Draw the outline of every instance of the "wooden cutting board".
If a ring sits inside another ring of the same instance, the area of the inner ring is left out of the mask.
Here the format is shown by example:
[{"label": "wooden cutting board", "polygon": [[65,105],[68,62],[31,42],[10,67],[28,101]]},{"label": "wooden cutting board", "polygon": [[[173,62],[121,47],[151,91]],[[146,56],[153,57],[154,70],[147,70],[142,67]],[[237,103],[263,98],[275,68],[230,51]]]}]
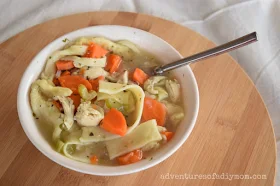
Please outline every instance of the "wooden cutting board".
[{"label": "wooden cutting board", "polygon": [[[130,175],[111,177],[92,176],[83,174],[64,168],[48,159],[31,144],[21,128],[17,114],[16,101],[17,89],[21,76],[31,60],[43,47],[61,35],[77,29],[95,25],[113,24],[135,27],[157,35],[175,47],[184,57],[214,46],[212,42],[191,30],[175,23],[151,16],[141,14],[118,12],[92,12],[73,15],[55,19],[33,27],[11,38],[0,45],[0,119],[0,185],[101,185],[191,185],[250,185],[254,186],[261,185],[274,185],[276,154],[275,139],[271,122],[266,108],[258,92],[250,79],[240,67],[230,56],[226,54],[191,65],[199,86],[200,98],[200,108],[197,123],[190,137],[178,151],[165,161],[150,169]],[[244,175],[254,176],[258,178],[262,175],[262,179],[244,179]],[[238,179],[228,180],[231,175]]]}]

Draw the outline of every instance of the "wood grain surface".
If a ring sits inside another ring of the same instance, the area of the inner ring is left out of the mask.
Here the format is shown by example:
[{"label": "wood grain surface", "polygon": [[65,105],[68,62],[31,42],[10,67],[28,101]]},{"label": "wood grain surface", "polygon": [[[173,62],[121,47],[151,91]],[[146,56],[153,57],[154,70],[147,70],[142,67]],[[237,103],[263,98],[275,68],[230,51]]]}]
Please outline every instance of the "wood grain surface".
[{"label": "wood grain surface", "polygon": [[[197,123],[190,137],[178,151],[165,161],[152,168],[135,174],[113,177],[106,177],[87,175],[76,172],[60,166],[47,158],[36,149],[29,141],[22,129],[17,114],[16,101],[17,89],[22,75],[32,58],[46,45],[61,35],[77,29],[95,25],[113,24],[135,27],[157,35],[175,47],[184,57],[214,46],[212,42],[191,30],[177,24],[155,17],[140,14],[119,12],[92,12],[73,15],[55,19],[33,27],[11,38],[0,45],[0,119],[0,185],[32,185],[36,186],[49,185],[141,185],[147,186],[162,185],[207,185],[242,185],[247,186],[274,185],[276,155],[275,140],[272,126],[268,113],[260,96],[252,82],[236,62],[227,54],[203,61],[191,66],[198,82],[200,94],[200,108]],[[202,179],[194,176],[199,174],[210,175],[214,174],[226,177],[230,175],[241,175],[239,179]],[[245,176],[264,175],[262,179],[240,179]],[[175,175],[183,175],[176,179],[171,178]]]}]

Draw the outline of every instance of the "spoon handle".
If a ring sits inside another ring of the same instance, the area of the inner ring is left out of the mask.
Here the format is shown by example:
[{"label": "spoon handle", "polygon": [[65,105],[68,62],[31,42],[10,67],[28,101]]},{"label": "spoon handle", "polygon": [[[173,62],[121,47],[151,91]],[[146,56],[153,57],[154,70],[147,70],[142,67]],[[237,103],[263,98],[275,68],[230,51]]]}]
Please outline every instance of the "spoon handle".
[{"label": "spoon handle", "polygon": [[208,50],[201,52],[185,58],[179,60],[162,66],[156,67],[154,70],[154,74],[161,74],[167,71],[173,70],[173,69],[187,65],[198,61],[225,53],[247,45],[249,44],[257,41],[257,34],[258,33],[254,32],[224,44]]}]

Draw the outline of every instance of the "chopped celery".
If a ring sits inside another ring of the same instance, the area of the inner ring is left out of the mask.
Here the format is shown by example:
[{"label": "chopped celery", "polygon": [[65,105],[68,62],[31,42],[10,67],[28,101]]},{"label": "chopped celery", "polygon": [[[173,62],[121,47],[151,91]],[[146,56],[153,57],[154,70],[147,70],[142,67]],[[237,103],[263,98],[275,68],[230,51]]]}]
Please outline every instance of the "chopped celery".
[{"label": "chopped celery", "polygon": [[63,146],[64,146],[64,142],[63,142],[60,140],[59,139],[56,143],[56,151],[59,152],[61,151]]},{"label": "chopped celery", "polygon": [[94,91],[92,91],[88,92],[87,88],[82,84],[81,83],[78,87],[78,91],[83,100],[87,101],[91,101],[93,99],[97,96],[97,93]]},{"label": "chopped celery", "polygon": [[129,91],[125,92],[124,92],[117,94],[119,95],[112,96],[112,98],[106,99],[105,103],[108,108],[114,108],[118,110],[124,114],[124,115],[128,115],[130,113],[135,110],[135,100],[133,94]]},{"label": "chopped celery", "polygon": [[105,102],[107,108],[115,108],[119,110],[123,105],[120,103],[113,99],[107,99]]},{"label": "chopped celery", "polygon": [[124,115],[128,115],[130,113],[127,113],[125,107],[126,109],[127,105],[122,104],[113,99],[108,99],[105,101],[106,107],[110,108],[108,109],[114,108],[118,110],[124,114]]},{"label": "chopped celery", "polygon": [[68,145],[66,150],[70,155],[75,153],[76,149],[76,145],[75,144],[72,144]]}]

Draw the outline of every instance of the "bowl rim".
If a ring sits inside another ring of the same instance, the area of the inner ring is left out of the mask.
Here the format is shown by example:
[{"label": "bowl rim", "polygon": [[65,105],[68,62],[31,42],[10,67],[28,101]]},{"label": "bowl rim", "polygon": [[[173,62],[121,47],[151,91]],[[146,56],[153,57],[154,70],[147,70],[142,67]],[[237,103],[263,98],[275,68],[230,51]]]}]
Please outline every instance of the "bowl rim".
[{"label": "bowl rim", "polygon": [[[134,30],[141,33],[142,32],[151,35],[162,42],[170,48],[175,53],[182,58],[184,57],[170,44],[161,38],[156,35],[146,31],[136,28],[127,26],[115,25],[98,25],[79,29],[69,32],[50,42],[35,55],[25,70],[23,74],[18,88],[17,99],[17,110],[19,118],[20,123],[23,129],[29,140],[38,150],[51,160],[62,166],[70,169],[75,171],[87,174],[103,176],[113,176],[129,174],[141,171],[152,167],[160,163],[169,157],[177,151],[183,144],[187,139],[193,130],[196,122],[199,110],[199,92],[197,82],[195,77],[190,67],[186,66],[187,70],[188,69],[192,84],[193,84],[194,92],[195,102],[193,110],[193,116],[190,122],[188,131],[177,141],[177,144],[168,150],[166,154],[165,154],[145,165],[139,167],[135,166],[136,168],[125,170],[120,172],[116,168],[124,167],[128,167],[132,165],[119,166],[115,166],[115,172],[111,172],[101,173],[95,170],[89,171],[73,167],[72,166],[58,160],[45,149],[38,144],[33,138],[31,133],[27,129],[28,126],[25,121],[24,116],[22,111],[24,110],[23,106],[24,98],[21,93],[25,89],[27,85],[29,91],[31,86],[23,81],[29,77],[28,71],[33,68],[32,67],[35,62],[35,59],[43,53],[50,46],[58,41],[60,41],[65,38],[69,35],[79,32],[85,31],[93,29],[97,27],[119,27],[123,29],[127,29]],[[66,157],[65,158],[69,159],[71,158]],[[111,167],[110,165],[105,167]],[[48,53],[53,52],[52,50]],[[75,159],[71,161],[76,161]]]}]

